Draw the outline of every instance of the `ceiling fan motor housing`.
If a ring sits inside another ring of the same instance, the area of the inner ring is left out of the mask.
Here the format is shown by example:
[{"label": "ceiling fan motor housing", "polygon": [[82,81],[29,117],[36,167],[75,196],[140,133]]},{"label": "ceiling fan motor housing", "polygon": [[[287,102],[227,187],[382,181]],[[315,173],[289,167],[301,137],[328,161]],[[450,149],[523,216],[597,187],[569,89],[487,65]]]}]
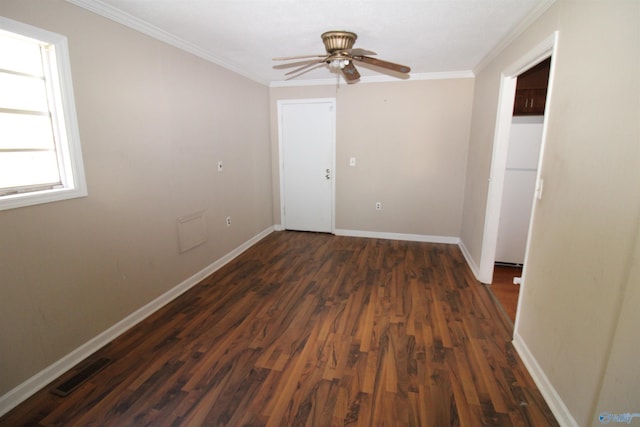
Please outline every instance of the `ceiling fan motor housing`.
[{"label": "ceiling fan motor housing", "polygon": [[358,36],[355,33],[346,31],[329,31],[322,34],[321,37],[325,46],[327,52],[330,53],[338,52],[350,49],[352,48]]}]

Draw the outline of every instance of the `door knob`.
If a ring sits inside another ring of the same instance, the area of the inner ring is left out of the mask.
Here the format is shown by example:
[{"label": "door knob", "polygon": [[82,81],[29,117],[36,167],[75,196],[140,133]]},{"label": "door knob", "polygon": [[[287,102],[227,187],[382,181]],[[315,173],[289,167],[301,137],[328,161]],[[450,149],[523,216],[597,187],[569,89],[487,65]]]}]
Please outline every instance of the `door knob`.
[{"label": "door knob", "polygon": [[326,173],[325,177],[328,181],[331,178],[330,169],[326,169]]}]

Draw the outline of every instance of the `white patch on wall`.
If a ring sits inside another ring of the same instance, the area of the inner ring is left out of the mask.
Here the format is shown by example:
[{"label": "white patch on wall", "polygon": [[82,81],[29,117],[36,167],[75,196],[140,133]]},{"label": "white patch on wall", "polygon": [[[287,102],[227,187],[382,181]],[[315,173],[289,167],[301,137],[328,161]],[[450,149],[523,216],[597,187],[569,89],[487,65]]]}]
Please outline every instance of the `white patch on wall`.
[{"label": "white patch on wall", "polygon": [[207,240],[207,228],[205,211],[200,211],[192,214],[180,217],[177,220],[178,232],[178,247],[179,253],[183,253],[196,247],[206,242]]}]

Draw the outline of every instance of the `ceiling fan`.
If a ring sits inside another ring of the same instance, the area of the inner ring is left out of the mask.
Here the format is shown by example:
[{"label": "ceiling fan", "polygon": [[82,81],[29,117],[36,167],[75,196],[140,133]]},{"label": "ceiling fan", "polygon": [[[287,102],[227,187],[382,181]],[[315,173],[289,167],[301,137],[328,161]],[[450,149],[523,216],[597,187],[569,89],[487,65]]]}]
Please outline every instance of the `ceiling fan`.
[{"label": "ceiling fan", "polygon": [[294,66],[300,66],[284,75],[290,75],[289,79],[297,77],[315,68],[328,64],[330,68],[340,71],[348,83],[353,83],[359,81],[360,75],[354,64],[356,61],[379,67],[396,72],[406,74],[410,72],[410,67],[370,57],[376,53],[366,49],[352,48],[358,36],[355,33],[346,31],[329,31],[322,34],[321,37],[326,50],[326,54],[316,55],[308,55],[288,57],[272,58],[276,61],[283,61],[315,58],[307,61],[296,62],[273,67],[276,68],[286,68]]}]

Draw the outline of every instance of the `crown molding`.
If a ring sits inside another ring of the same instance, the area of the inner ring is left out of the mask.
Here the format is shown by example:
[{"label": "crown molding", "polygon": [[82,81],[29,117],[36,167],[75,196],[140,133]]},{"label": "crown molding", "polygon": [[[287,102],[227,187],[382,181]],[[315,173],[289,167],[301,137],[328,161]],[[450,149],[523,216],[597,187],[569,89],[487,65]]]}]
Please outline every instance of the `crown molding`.
[{"label": "crown molding", "polygon": [[[411,73],[408,78],[397,78],[385,75],[373,76],[365,76],[361,77],[358,83],[380,83],[431,80],[457,79],[468,78],[474,78],[475,74],[470,70],[465,70],[461,71],[442,72],[426,73]],[[303,80],[273,81],[268,85],[273,88],[282,87],[318,86],[326,85],[348,84],[342,76],[334,78],[315,79]]]},{"label": "crown molding", "polygon": [[541,0],[539,4],[533,9],[517,24],[482,58],[473,70],[475,76],[501,53],[535,21],[547,11],[557,0]]},{"label": "crown molding", "polygon": [[[319,86],[324,85],[347,84],[343,77],[319,79],[282,81],[268,81],[248,72],[237,65],[229,62],[201,48],[147,22],[111,6],[99,0],[65,0],[68,2],[103,17],[123,25],[129,28],[199,57],[258,83],[272,87]],[[372,76],[362,76],[359,83],[380,83],[425,80],[475,78],[475,73],[470,70],[427,73],[411,73],[408,78],[398,78],[386,75]],[[556,0],[545,0],[552,2]]]},{"label": "crown molding", "polygon": [[268,85],[268,82],[234,64],[227,61],[216,56],[210,52],[199,47],[151,24],[104,3],[99,0],[65,0],[70,3],[144,34],[177,48],[192,54],[215,64],[263,85]]}]

